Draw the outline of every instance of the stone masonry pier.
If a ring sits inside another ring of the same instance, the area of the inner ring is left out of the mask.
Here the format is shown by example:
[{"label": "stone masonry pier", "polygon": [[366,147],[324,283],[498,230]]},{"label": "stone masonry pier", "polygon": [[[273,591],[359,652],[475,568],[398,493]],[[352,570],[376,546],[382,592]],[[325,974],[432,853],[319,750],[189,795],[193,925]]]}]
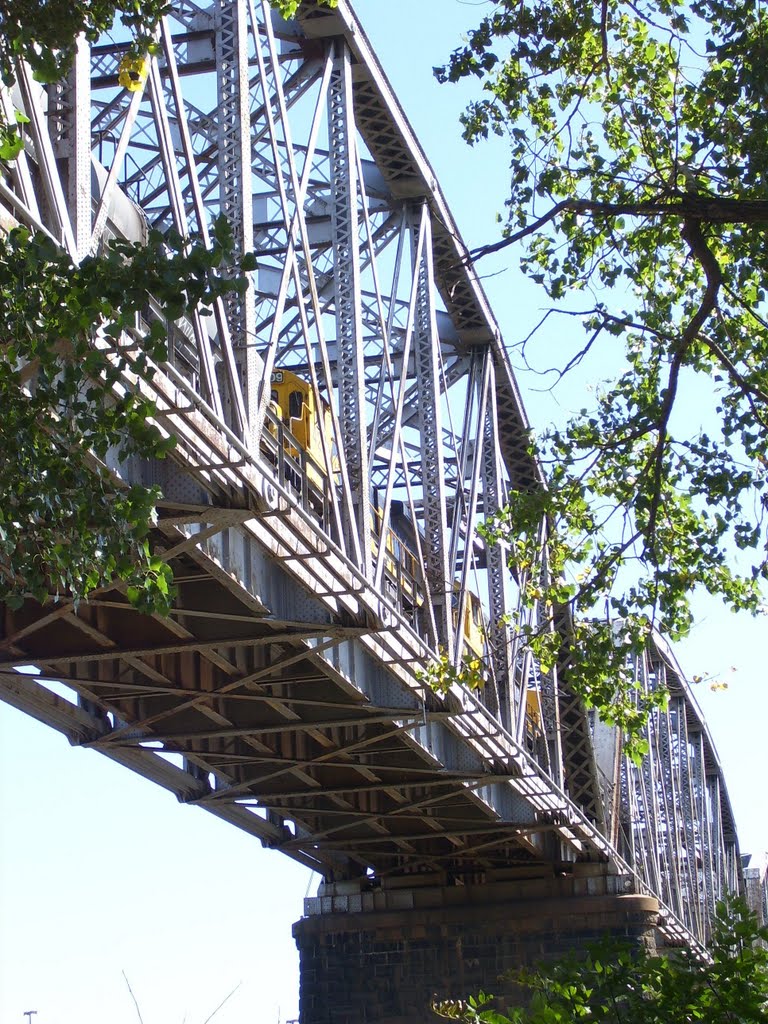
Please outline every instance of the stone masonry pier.
[{"label": "stone masonry pier", "polygon": [[609,874],[601,864],[571,865],[568,873],[485,882],[477,885],[427,885],[404,887],[405,879],[364,893],[357,882],[321,886],[320,895],[306,901],[306,916],[293,926],[301,963],[300,1024],[424,1024],[434,1018],[428,1006],[433,999],[459,999],[482,989],[514,1003],[515,984],[501,977],[514,968],[556,958],[607,936],[621,936],[639,944],[655,946],[659,904],[654,898],[632,894],[629,878]]}]

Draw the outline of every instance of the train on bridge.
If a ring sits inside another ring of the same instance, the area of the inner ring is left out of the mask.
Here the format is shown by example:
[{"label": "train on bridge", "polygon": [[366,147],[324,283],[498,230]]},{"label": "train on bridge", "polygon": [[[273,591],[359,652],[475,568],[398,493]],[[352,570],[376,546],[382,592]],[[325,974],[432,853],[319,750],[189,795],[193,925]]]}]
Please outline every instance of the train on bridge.
[{"label": "train on bridge", "polygon": [[[78,52],[70,79],[43,89],[23,65],[16,69],[28,148],[0,173],[3,231],[18,225],[50,235],[75,263],[120,237],[141,240],[150,226],[210,241],[212,219],[222,213],[233,227],[236,255],[255,251],[258,265],[243,293],[215,299],[208,314],[169,323],[168,354],[143,375],[135,371],[136,340],[162,309],[149,297],[144,320],[112,344],[121,368],[116,390],[140,389],[154,404],[154,425],[176,444],[165,461],[136,460],[115,446],[105,461],[116,487],[153,484],[163,491],[150,537],[153,551],[174,570],[175,595],[169,616],[140,616],[117,582],[78,604],[68,598],[1,609],[0,698],[245,831],[324,875],[324,888],[309,916],[402,908],[404,886],[457,892],[488,884],[569,885],[588,894],[588,879],[601,877],[605,896],[652,901],[664,941],[703,950],[718,898],[742,885],[738,839],[722,770],[705,723],[671,649],[657,636],[633,666],[638,690],[665,689],[668,705],[652,712],[646,732],[649,754],[640,765],[626,758],[621,737],[574,696],[566,663],[542,671],[525,642],[526,629],[556,629],[551,611],[520,600],[525,573],[548,573],[546,522],[537,566],[514,565],[508,545],[484,540],[476,527],[514,491],[544,488],[543,473],[529,450],[530,428],[500,332],[443,194],[347,0],[333,9],[305,0],[295,22],[284,23],[264,0],[180,1],[158,27],[157,49],[125,84],[127,40],[120,32]],[[454,672],[442,693],[427,686],[424,672],[444,659]],[[481,661],[486,686],[477,694],[462,684],[461,665]]]}]

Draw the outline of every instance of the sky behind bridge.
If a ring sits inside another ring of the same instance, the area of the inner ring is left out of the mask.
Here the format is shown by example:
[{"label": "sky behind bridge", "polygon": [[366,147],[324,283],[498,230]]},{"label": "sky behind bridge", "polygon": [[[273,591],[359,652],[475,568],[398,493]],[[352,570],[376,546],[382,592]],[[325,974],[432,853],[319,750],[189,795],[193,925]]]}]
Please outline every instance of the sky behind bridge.
[{"label": "sky behind bridge", "polygon": [[[70,749],[64,738],[0,703],[0,1019],[5,1024],[22,1024],[24,1010],[38,1010],[35,1024],[135,1024],[138,1018],[122,973],[129,979],[146,1024],[201,1024],[234,987],[242,983],[215,1018],[216,1024],[284,1024],[298,1013],[298,961],[289,926],[301,915],[303,895],[314,892],[318,879],[311,872],[211,816],[176,803],[170,795],[92,751]],[[486,4],[438,0],[357,0],[356,9],[429,159],[469,247],[495,239],[506,192],[508,159],[500,139],[472,150],[461,141],[457,117],[471,90],[435,84],[431,68],[442,62]],[[721,612],[714,602],[702,600],[691,640],[675,648],[685,671],[729,683],[729,689],[713,693],[703,683],[697,692],[723,763],[744,849],[768,849],[765,790],[768,773],[768,690],[764,681],[766,622]],[[479,268],[507,344],[514,345],[539,317],[544,295],[505,266],[511,255]],[[573,378],[556,397],[541,393],[542,378],[520,373],[530,419],[538,427],[584,404],[581,390],[589,380]],[[558,340],[550,333],[545,350]]]}]

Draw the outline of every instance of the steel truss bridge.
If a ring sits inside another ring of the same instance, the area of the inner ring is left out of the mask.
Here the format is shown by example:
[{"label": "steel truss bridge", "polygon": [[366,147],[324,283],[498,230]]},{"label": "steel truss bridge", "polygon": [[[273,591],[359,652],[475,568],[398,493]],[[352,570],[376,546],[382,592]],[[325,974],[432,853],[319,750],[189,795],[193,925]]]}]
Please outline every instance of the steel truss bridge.
[{"label": "steel truss bridge", "polygon": [[[436,180],[347,0],[333,10],[305,1],[295,23],[285,23],[261,0],[180,1],[158,30],[159,49],[127,89],[118,82],[128,44],[118,33],[91,48],[81,45],[68,80],[45,91],[19,66],[16,93],[2,96],[7,117],[17,104],[29,117],[25,152],[0,172],[3,228],[23,224],[52,235],[76,261],[121,237],[140,241],[150,225],[208,238],[212,219],[222,212],[233,226],[238,253],[255,252],[258,264],[245,295],[217,302],[208,315],[169,324],[169,355],[146,386],[127,373],[122,387],[143,387],[157,405],[156,424],[177,442],[171,458],[155,465],[114,458],[114,476],[163,488],[152,544],[174,571],[178,595],[169,618],[141,616],[116,585],[77,607],[67,600],[2,610],[0,697],[82,745],[91,747],[336,881],[360,879],[379,886],[428,873],[459,884],[553,864],[564,872],[577,861],[604,862],[663,904],[662,929],[671,943],[704,943],[716,899],[741,885],[737,838],[722,772],[703,720],[672,653],[659,638],[635,667],[640,687],[668,689],[668,709],[654,713],[648,728],[649,754],[639,767],[623,757],[620,736],[589,716],[568,690],[567,672],[542,673],[505,621],[514,615],[547,627],[541,609],[523,607],[504,544],[485,545],[475,527],[514,490],[540,488],[543,477],[528,452],[528,423],[496,323]],[[440,655],[454,667],[482,652],[486,687],[476,695],[456,682],[442,697],[427,687],[422,671]],[[304,384],[304,410],[314,409],[315,441],[299,438],[297,423],[274,400],[271,385],[290,371]],[[536,572],[546,573],[546,538],[544,533]]]}]

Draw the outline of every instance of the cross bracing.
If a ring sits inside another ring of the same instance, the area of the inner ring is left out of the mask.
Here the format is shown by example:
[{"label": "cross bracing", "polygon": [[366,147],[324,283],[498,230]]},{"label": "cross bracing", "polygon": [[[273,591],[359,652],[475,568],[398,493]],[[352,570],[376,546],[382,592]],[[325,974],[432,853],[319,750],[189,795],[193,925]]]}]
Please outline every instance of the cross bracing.
[{"label": "cross bracing", "polygon": [[[214,216],[226,214],[238,253],[255,252],[258,264],[245,293],[216,303],[210,314],[169,324],[169,356],[144,387],[156,405],[156,425],[177,440],[170,460],[153,465],[114,461],[113,473],[128,482],[157,483],[164,492],[152,544],[173,568],[178,594],[170,617],[139,616],[116,585],[77,606],[67,600],[3,610],[0,695],[79,743],[90,746],[335,879],[439,873],[460,882],[583,860],[602,861],[663,902],[667,937],[689,943],[705,940],[715,900],[738,881],[738,847],[721,771],[703,721],[670,654],[659,640],[636,669],[642,686],[666,686],[671,702],[649,722],[649,756],[639,768],[624,758],[619,735],[590,718],[568,687],[567,665],[545,675],[507,623],[512,612],[543,628],[561,628],[545,608],[519,608],[520,576],[504,546],[482,543],[476,525],[513,490],[543,487],[541,471],[528,450],[529,425],[502,340],[445,200],[354,14],[343,0],[334,11],[305,1],[296,23],[286,24],[261,0],[219,0],[206,6],[184,0],[158,29],[159,51],[136,90],[122,89],[118,75],[127,44],[118,31],[92,48],[81,47],[68,80],[44,92],[20,66],[18,100],[29,119],[26,152],[0,176],[4,228],[19,222],[51,235],[77,260],[108,245],[113,236],[141,241],[150,227],[208,238]],[[486,681],[478,696],[455,684],[444,696],[427,689],[420,671],[441,653],[456,667],[477,657]],[[150,302],[138,334],[161,313]],[[546,574],[546,533],[542,525],[540,572]]]}]

